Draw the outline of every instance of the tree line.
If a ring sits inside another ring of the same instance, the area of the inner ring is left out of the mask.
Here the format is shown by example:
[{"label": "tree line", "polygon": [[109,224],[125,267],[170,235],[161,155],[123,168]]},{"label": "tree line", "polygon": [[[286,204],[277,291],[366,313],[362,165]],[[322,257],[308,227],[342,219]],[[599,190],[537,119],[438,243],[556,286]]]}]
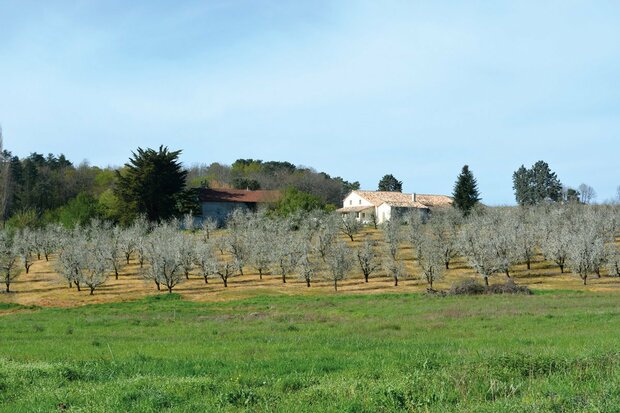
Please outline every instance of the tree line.
[{"label": "tree line", "polygon": [[54,223],[43,228],[0,232],[0,277],[8,292],[15,278],[28,271],[36,259],[52,260],[55,269],[71,288],[86,289],[92,294],[112,276],[118,278],[131,260],[139,264],[141,277],[154,283],[155,288],[172,292],[177,285],[192,277],[201,277],[207,285],[213,277],[219,278],[226,288],[231,277],[252,272],[260,281],[265,275],[278,276],[284,284],[292,277],[300,279],[309,287],[318,279],[329,280],[337,291],[340,282],[355,273],[362,273],[364,283],[374,276],[390,277],[395,285],[411,276],[404,260],[413,260],[431,291],[457,257],[461,255],[487,286],[492,276],[502,276],[511,279],[515,265],[524,264],[529,268],[540,257],[556,265],[560,273],[568,271],[579,277],[585,285],[590,277],[620,276],[620,252],[616,239],[620,230],[620,209],[616,206],[587,206],[574,204],[559,206],[548,205],[528,208],[478,208],[465,217],[454,208],[437,209],[429,217],[415,212],[397,217],[381,225],[378,239],[359,234],[363,226],[352,217],[322,211],[304,212],[283,217],[262,212],[234,211],[224,230],[217,230],[215,221],[206,220],[197,228],[193,216],[155,223],[140,215],[127,228],[97,220],[70,230]]}]

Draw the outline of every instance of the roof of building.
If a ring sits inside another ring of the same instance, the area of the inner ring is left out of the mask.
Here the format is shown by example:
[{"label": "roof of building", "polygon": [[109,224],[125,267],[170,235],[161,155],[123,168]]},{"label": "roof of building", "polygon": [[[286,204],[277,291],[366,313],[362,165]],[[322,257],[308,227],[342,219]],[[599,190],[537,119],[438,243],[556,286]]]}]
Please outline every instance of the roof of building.
[{"label": "roof of building", "polygon": [[352,192],[355,193],[375,206],[378,206],[384,203],[396,207],[400,207],[421,208],[425,209],[435,207],[450,205],[452,202],[452,198],[444,195],[413,194],[409,194],[397,192],[375,191],[356,190]]},{"label": "roof of building", "polygon": [[281,196],[281,192],[272,190],[253,190],[231,189],[218,189],[204,188],[200,190],[199,198],[201,202],[227,202],[250,203],[265,203],[277,201]]}]

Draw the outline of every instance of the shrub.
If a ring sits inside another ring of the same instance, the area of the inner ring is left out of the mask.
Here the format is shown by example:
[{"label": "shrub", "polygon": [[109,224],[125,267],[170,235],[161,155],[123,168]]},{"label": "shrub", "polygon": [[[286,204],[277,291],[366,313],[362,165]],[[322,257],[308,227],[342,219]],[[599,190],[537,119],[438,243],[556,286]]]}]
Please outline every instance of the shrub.
[{"label": "shrub", "polygon": [[487,287],[486,287],[476,279],[467,279],[453,284],[448,292],[449,295],[469,295],[492,294],[532,294],[531,290],[526,286],[520,286],[514,283],[512,279],[503,284],[493,284]]}]

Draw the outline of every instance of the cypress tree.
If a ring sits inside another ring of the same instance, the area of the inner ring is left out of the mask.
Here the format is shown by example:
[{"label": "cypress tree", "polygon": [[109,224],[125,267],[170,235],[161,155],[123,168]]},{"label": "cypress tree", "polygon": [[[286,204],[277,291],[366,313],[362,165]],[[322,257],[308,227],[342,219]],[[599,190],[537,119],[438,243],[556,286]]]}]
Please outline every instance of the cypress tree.
[{"label": "cypress tree", "polygon": [[464,165],[460,174],[458,175],[457,180],[454,186],[453,195],[454,203],[453,201],[453,206],[459,209],[464,215],[468,215],[473,207],[480,201],[479,193],[476,180],[469,169],[468,165]]}]

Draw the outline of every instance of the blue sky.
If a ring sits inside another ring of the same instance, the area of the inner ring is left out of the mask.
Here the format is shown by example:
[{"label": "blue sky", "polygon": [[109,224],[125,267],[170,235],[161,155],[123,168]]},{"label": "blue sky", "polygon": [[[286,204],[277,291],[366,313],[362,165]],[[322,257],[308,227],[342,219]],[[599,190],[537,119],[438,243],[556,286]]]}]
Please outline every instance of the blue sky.
[{"label": "blue sky", "polygon": [[511,175],[521,164],[530,165],[540,159],[547,161],[565,185],[576,186],[585,181],[596,189],[599,202],[613,197],[620,182],[618,159],[620,151],[620,1],[584,1],[310,1],[0,1],[0,117],[6,148],[21,156],[34,152],[65,154],[76,163],[85,160],[100,166],[123,164],[136,148],[164,145],[183,150],[183,163],[230,163],[239,158],[285,160],[361,182],[364,189],[375,189],[379,178],[389,172],[404,182],[405,192],[449,193],[463,164],[469,164],[477,178],[484,202],[491,204],[514,204]]}]

